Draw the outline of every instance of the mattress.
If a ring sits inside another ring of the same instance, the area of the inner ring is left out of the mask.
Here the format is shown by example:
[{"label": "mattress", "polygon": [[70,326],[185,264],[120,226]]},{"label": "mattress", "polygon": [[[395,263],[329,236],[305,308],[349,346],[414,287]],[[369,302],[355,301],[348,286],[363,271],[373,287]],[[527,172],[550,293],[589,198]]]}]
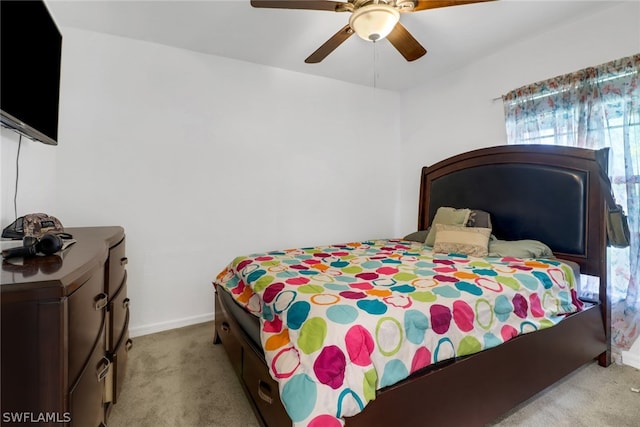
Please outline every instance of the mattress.
[{"label": "mattress", "polygon": [[[229,289],[225,286],[220,286],[218,289],[222,290],[221,297],[244,332],[252,341],[256,348],[261,349],[260,332],[259,313],[254,310],[247,309],[244,304],[234,299]],[[572,261],[563,259],[560,261],[570,267],[576,280],[577,293],[581,300],[597,304],[598,298],[597,292],[599,283],[597,278],[581,274],[579,265]]]}]

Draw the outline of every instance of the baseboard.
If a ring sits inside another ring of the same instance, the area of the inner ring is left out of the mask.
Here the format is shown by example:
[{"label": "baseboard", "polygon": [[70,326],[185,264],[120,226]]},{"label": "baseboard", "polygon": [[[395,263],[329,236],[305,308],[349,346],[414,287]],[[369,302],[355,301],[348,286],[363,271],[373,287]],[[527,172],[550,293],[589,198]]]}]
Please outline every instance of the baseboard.
[{"label": "baseboard", "polygon": [[636,341],[628,351],[621,351],[622,359],[622,363],[636,368],[636,369],[640,369],[640,339],[637,339]]},{"label": "baseboard", "polygon": [[130,337],[136,337],[178,328],[206,322],[214,321],[214,313],[208,313],[206,314],[162,322],[129,328],[129,333]]}]

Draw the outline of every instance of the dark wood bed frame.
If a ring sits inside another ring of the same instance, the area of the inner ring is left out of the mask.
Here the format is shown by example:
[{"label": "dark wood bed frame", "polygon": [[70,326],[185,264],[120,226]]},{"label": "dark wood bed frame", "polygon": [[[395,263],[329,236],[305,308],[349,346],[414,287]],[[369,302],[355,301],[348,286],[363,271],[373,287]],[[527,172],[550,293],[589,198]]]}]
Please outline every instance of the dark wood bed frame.
[{"label": "dark wood bed frame", "polygon": [[[421,177],[418,229],[426,229],[439,206],[470,207],[491,212],[494,235],[503,240],[532,239],[541,240],[550,246],[556,256],[580,264],[581,273],[600,278],[599,303],[585,305],[585,309],[566,318],[556,326],[517,337],[499,346],[468,356],[440,363],[418,372],[399,383],[378,391],[376,399],[368,404],[360,414],[346,419],[346,427],[399,426],[479,426],[487,424],[585,364],[596,359],[602,367],[610,365],[610,303],[607,295],[605,205],[599,177],[599,168],[606,164],[607,152],[567,147],[522,145],[485,148],[458,155],[424,168]],[[223,291],[218,291],[215,298],[215,343],[222,342],[260,423],[271,427],[292,425],[279,399],[277,383],[270,377],[256,334],[258,319],[248,314]]]}]

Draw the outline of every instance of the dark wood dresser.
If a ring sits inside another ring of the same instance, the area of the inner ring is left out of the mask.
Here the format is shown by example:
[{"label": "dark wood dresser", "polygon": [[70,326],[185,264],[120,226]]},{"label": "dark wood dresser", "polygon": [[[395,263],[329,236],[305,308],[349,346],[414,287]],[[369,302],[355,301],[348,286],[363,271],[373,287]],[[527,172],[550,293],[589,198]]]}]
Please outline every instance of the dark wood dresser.
[{"label": "dark wood dresser", "polygon": [[77,242],[58,254],[28,258],[13,258],[2,260],[0,288],[1,344],[1,412],[0,425],[39,425],[89,427],[106,425],[107,416],[112,405],[117,402],[124,378],[128,352],[132,344],[128,336],[129,306],[127,291],[125,236],[123,227],[65,228]]}]

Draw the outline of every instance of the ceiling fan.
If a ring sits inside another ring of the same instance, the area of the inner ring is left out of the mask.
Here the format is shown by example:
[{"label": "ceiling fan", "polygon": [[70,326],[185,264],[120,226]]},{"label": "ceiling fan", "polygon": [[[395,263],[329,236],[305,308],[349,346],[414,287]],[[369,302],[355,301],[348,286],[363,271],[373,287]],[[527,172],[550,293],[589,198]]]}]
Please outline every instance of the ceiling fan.
[{"label": "ceiling fan", "polygon": [[304,63],[319,63],[355,32],[362,38],[373,42],[386,38],[402,55],[408,61],[413,61],[426,54],[426,50],[408,31],[399,21],[400,13],[405,13],[437,8],[489,1],[493,0],[448,1],[430,0],[347,0],[346,2],[329,0],[251,0],[251,6],[258,8],[300,9],[342,12],[351,12],[349,23],[330,38],[306,59]]}]

